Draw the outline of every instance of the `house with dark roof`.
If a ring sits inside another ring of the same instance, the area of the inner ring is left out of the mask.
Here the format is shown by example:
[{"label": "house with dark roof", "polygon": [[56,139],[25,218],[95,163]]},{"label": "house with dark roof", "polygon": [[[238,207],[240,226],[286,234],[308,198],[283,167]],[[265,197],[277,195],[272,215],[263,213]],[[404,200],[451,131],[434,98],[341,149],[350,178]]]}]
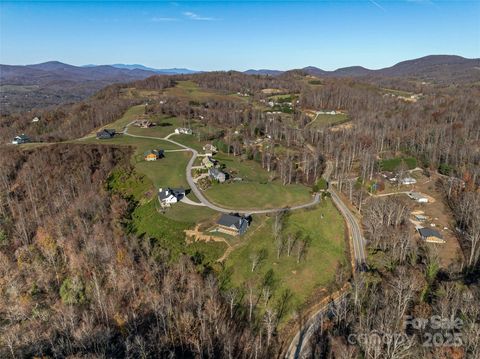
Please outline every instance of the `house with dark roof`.
[{"label": "house with dark roof", "polygon": [[144,157],[145,161],[155,161],[164,157],[164,150],[161,149],[157,150],[153,149],[155,150],[149,150],[145,152],[144,153]]},{"label": "house with dark roof", "polygon": [[158,198],[160,203],[162,207],[170,207],[170,205],[176,203],[182,199],[185,195],[186,193],[185,189],[181,188],[160,188],[158,194]]},{"label": "house with dark roof", "polygon": [[217,226],[217,231],[234,236],[243,235],[247,230],[249,225],[249,221],[244,217],[238,215],[232,214],[223,214],[217,222],[218,228]]},{"label": "house with dark roof", "polygon": [[114,137],[116,133],[116,130],[114,129],[104,129],[96,133],[97,140],[98,139],[110,139]]},{"label": "house with dark roof", "polygon": [[20,134],[22,135],[17,136],[12,140],[12,144],[21,144],[31,142],[30,138],[26,135],[24,134]]},{"label": "house with dark roof", "polygon": [[221,183],[225,182],[226,178],[226,174],[218,169],[216,168],[210,168],[208,171],[210,177],[215,180]]},{"label": "house with dark roof", "polygon": [[426,242],[439,243],[445,243],[445,241],[442,236],[439,232],[433,229],[424,227],[426,228],[419,228],[418,231],[422,239],[426,241]]}]

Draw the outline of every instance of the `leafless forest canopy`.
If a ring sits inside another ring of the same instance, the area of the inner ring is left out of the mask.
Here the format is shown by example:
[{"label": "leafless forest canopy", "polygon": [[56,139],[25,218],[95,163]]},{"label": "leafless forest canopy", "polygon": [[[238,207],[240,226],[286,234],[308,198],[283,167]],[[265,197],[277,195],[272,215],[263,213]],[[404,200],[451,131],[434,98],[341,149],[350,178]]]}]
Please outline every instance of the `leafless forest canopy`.
[{"label": "leafless forest canopy", "polygon": [[[302,72],[294,71],[275,77],[247,75],[235,72],[172,76],[156,76],[126,84],[110,85],[87,100],[74,104],[10,115],[0,120],[0,137],[4,143],[20,133],[28,133],[34,140],[52,143],[27,150],[4,146],[0,148],[0,319],[0,357],[169,357],[270,358],[282,352],[284,343],[271,317],[249,319],[240,294],[222,291],[219,278],[207,270],[199,272],[189,257],[182,256],[173,261],[169,253],[146,238],[136,238],[125,229],[132,202],[108,191],[107,181],[112,169],[120,167],[129,172],[130,149],[123,147],[53,143],[78,138],[119,118],[130,106],[147,102],[145,113],[183,117],[187,120],[199,120],[218,129],[207,139],[219,141],[229,153],[256,160],[284,183],[314,184],[323,171],[328,157],[334,165],[332,175],[357,207],[362,207],[363,189],[352,186],[351,173],[358,170],[361,182],[370,179],[378,169],[379,154],[401,152],[415,157],[425,172],[443,172],[444,176],[435,184],[455,216],[464,259],[448,268],[441,268],[435,252],[411,238],[406,205],[400,198],[377,198],[361,209],[369,253],[382,253],[384,261],[352,279],[352,290],[335,309],[335,316],[320,327],[311,343],[313,356],[332,358],[395,358],[420,357],[441,358],[480,357],[479,266],[480,262],[480,88],[475,85],[435,85],[397,79],[378,79],[372,82],[330,78],[321,80],[321,86],[311,86]],[[461,330],[464,347],[424,347],[419,340],[412,345],[348,345],[348,334],[379,330],[390,333],[401,331],[405,315],[428,317],[435,314],[448,318],[461,317],[464,324]],[[181,97],[165,94],[162,102],[124,96],[124,90],[134,87],[137,91],[170,89],[181,80],[194,81],[203,89],[227,95],[238,92],[250,94],[248,101],[239,101],[223,96],[203,102],[193,103]],[[290,119],[258,109],[255,103],[268,97],[262,90],[267,88],[298,96]],[[306,126],[311,120],[304,110],[337,109],[349,114],[348,126]],[[404,101],[381,92],[386,87],[423,94],[417,102]],[[253,143],[257,137],[267,137],[289,151],[276,152],[272,146],[260,151]],[[244,130],[236,135],[231,129],[242,125]],[[43,119],[40,123],[30,123],[34,115]]]}]

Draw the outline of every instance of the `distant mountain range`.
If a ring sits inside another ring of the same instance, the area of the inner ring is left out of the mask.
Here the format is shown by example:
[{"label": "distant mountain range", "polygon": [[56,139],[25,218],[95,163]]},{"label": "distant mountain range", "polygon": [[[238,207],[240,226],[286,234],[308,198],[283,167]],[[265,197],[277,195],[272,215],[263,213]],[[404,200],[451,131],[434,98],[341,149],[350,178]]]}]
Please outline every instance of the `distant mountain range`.
[{"label": "distant mountain range", "polygon": [[[308,74],[320,77],[408,77],[421,79],[436,82],[475,82],[480,81],[480,58],[470,59],[459,56],[451,55],[431,55],[425,57],[401,62],[389,67],[376,70],[369,69],[359,66],[340,68],[333,71],[328,71],[312,66],[306,67],[298,70]],[[250,74],[275,76],[289,71],[282,71],[266,69],[260,70],[249,70],[245,72]]]},{"label": "distant mountain range", "polygon": [[[91,65],[81,66],[75,66],[55,61],[51,61],[39,64],[22,66],[8,65],[0,65],[0,105],[2,112],[10,112],[63,103],[77,101],[89,96],[109,84],[121,82],[128,82],[159,74],[166,75],[191,74],[200,72],[184,68],[156,69],[138,64]],[[469,83],[480,82],[480,59],[469,59],[458,56],[448,55],[433,55],[401,62],[393,66],[377,70],[373,70],[358,66],[340,68],[333,71],[327,71],[311,66],[295,70],[290,70],[321,77],[386,78],[396,77],[407,78],[413,78],[440,83]],[[243,72],[247,74],[276,76],[290,72],[271,69],[263,69],[257,70],[251,69]]]},{"label": "distant mountain range", "polygon": [[[137,70],[135,69],[153,72],[156,74],[168,75],[189,74],[193,74],[201,71],[192,70],[184,68],[157,69],[139,64],[112,64],[111,66],[115,68],[131,70]],[[91,68],[99,65],[86,65],[82,67],[87,67]]]}]

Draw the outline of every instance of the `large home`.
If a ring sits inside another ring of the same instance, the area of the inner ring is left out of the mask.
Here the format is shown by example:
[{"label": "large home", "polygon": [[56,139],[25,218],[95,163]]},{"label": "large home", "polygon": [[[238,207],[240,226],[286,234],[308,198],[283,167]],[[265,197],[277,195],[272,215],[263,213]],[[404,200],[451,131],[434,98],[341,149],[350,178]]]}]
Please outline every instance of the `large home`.
[{"label": "large home", "polygon": [[428,198],[420,193],[411,191],[406,194],[412,199],[419,203],[428,203]]},{"label": "large home", "polygon": [[225,182],[226,178],[226,174],[218,169],[216,168],[210,168],[208,172],[210,177],[215,180],[221,183]]},{"label": "large home", "polygon": [[215,167],[218,162],[216,160],[209,156],[205,156],[202,161],[202,164],[208,169]]},{"label": "large home", "polygon": [[158,194],[158,198],[160,203],[162,207],[168,207],[172,204],[176,203],[182,199],[185,195],[185,190],[182,188],[160,188]]},{"label": "large home", "polygon": [[233,236],[242,235],[245,233],[248,228],[249,224],[248,220],[244,217],[238,215],[232,214],[223,214],[217,222],[218,227],[217,231],[228,234]]},{"label": "large home", "polygon": [[145,161],[155,161],[164,157],[164,150],[160,149],[158,150],[149,150],[144,153],[144,157]]},{"label": "large home", "polygon": [[114,137],[116,132],[116,130],[114,129],[104,129],[96,133],[97,140],[98,139],[110,139]]},{"label": "large home", "polygon": [[31,142],[30,138],[24,134],[20,134],[22,135],[17,136],[12,140],[12,144],[21,144]]},{"label": "large home", "polygon": [[213,145],[211,144],[207,144],[203,146],[203,149],[205,153],[207,156],[211,156],[217,152],[217,148]]},{"label": "large home", "polygon": [[38,122],[41,120],[37,117],[34,117],[31,122],[34,123]]},{"label": "large home", "polygon": [[418,231],[422,239],[426,241],[426,242],[441,243],[445,243],[445,241],[442,236],[439,232],[433,229],[429,228],[419,228]]},{"label": "large home", "polygon": [[188,128],[176,128],[175,131],[176,134],[185,134],[190,135],[192,134],[192,130]]}]

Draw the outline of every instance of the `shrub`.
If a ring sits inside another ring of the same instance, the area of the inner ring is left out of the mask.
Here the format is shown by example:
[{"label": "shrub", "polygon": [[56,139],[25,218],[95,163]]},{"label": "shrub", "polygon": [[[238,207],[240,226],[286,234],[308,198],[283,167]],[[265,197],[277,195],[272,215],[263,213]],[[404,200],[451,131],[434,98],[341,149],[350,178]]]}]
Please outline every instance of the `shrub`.
[{"label": "shrub", "polygon": [[81,304],[86,302],[85,288],[83,283],[80,278],[76,277],[71,278],[67,277],[63,282],[60,288],[60,296],[63,302],[64,303],[70,305]]}]

